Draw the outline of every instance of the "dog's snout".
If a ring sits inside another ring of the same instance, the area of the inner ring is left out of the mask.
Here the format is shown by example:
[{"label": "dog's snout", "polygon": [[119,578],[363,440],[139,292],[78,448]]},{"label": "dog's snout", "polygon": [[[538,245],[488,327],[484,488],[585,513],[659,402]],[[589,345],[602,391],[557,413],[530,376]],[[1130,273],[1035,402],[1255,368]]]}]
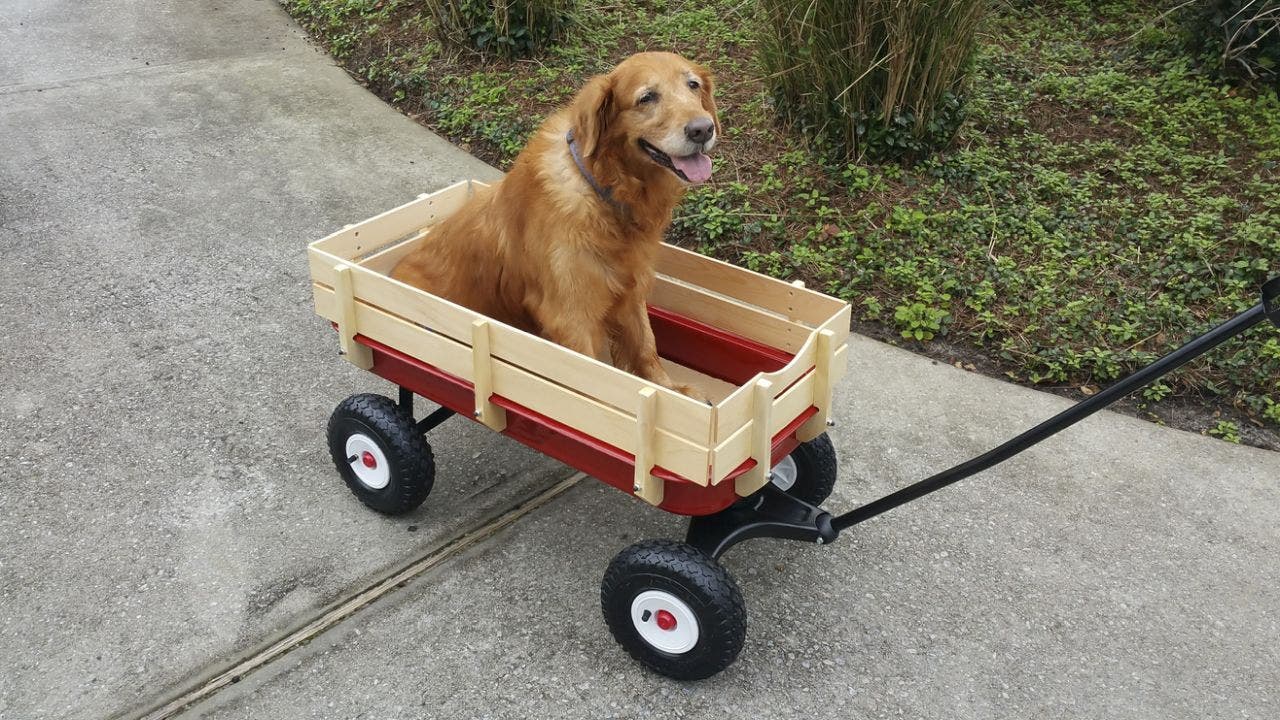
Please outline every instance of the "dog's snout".
[{"label": "dog's snout", "polygon": [[709,141],[712,137],[714,133],[714,124],[712,120],[707,118],[699,118],[688,123],[685,127],[685,133],[687,138],[692,142],[701,144]]}]

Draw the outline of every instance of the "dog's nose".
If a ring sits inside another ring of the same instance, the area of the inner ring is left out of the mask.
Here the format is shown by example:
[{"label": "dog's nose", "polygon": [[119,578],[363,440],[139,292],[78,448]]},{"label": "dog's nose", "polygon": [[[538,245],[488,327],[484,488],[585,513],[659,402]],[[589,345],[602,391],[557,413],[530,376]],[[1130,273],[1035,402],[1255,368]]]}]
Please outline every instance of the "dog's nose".
[{"label": "dog's nose", "polygon": [[713,121],[707,118],[701,118],[689,122],[685,127],[686,136],[691,142],[702,144],[708,142],[712,137],[714,133],[714,125]]}]

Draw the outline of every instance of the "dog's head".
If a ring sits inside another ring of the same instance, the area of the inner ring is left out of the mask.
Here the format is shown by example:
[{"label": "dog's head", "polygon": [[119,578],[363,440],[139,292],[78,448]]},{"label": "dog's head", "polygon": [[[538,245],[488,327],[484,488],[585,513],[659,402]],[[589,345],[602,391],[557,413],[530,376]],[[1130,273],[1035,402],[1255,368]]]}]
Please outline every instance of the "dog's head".
[{"label": "dog's head", "polygon": [[586,157],[608,154],[629,176],[643,178],[656,172],[671,173],[686,183],[699,184],[711,178],[711,160],[706,154],[717,142],[721,130],[713,94],[713,79],[707,70],[674,53],[649,52],[633,55],[607,74],[593,78],[575,99],[571,111],[575,135]]}]

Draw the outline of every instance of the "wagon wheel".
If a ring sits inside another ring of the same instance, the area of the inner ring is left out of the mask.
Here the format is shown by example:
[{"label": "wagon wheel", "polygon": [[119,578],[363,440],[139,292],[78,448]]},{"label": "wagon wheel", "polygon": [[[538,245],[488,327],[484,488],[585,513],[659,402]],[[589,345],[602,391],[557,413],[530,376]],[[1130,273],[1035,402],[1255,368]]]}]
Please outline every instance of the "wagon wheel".
[{"label": "wagon wheel", "polygon": [[770,471],[771,480],[775,486],[794,497],[814,506],[819,506],[830,496],[837,480],[838,462],[833,444],[827,434],[823,433],[809,441],[802,443],[789,455],[774,466]]},{"label": "wagon wheel", "polygon": [[609,565],[602,583],[601,600],[604,619],[616,641],[641,663],[656,672],[681,681],[709,678],[732,664],[742,648],[746,631],[746,612],[741,593],[731,575],[711,557],[689,545],[669,540],[652,540],[634,544],[620,552]]},{"label": "wagon wheel", "polygon": [[345,483],[360,501],[377,512],[389,515],[405,514],[420,506],[432,489],[434,477],[434,461],[430,447],[409,413],[388,398],[373,394],[359,394],[346,398],[333,412],[328,425],[328,442],[331,455]]}]

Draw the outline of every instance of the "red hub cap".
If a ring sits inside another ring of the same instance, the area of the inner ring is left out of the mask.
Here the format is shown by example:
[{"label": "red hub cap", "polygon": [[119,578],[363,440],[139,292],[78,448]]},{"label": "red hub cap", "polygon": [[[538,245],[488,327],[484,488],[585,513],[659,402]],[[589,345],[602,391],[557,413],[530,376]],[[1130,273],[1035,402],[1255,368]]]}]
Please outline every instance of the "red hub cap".
[{"label": "red hub cap", "polygon": [[363,451],[361,455],[361,460],[365,467],[370,468],[376,468],[377,464],[377,461],[374,455],[368,451]]},{"label": "red hub cap", "polygon": [[655,621],[657,625],[661,630],[668,631],[675,629],[677,625],[677,621],[673,614],[666,610],[659,610],[655,615]]}]

